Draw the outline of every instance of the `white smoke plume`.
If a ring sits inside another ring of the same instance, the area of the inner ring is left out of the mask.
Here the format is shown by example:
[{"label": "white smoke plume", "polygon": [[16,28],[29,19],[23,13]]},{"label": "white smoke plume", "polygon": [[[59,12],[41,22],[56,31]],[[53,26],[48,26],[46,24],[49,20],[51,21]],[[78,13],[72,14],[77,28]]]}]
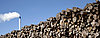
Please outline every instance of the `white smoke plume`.
[{"label": "white smoke plume", "polygon": [[19,13],[15,12],[8,12],[10,13],[0,14],[0,22],[1,22],[4,21],[2,22],[9,21],[12,19],[17,18],[21,15]]}]

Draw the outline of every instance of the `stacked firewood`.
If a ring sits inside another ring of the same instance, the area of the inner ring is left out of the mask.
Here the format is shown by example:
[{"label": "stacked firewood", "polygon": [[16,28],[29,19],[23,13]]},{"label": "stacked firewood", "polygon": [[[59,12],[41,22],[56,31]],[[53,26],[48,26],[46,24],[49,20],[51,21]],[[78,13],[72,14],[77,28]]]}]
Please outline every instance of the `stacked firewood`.
[{"label": "stacked firewood", "polygon": [[4,34],[6,35],[1,35],[0,38],[100,38],[100,2],[97,1],[96,3],[88,3],[85,7],[84,9],[81,9],[77,7],[73,7],[72,9],[68,9],[67,7],[67,10],[61,10],[63,11],[59,13],[55,16],[57,17],[51,17],[46,20],[48,21],[42,21],[37,25],[32,24],[29,26],[25,26],[21,28],[23,29],[19,30],[15,30],[10,33]]}]

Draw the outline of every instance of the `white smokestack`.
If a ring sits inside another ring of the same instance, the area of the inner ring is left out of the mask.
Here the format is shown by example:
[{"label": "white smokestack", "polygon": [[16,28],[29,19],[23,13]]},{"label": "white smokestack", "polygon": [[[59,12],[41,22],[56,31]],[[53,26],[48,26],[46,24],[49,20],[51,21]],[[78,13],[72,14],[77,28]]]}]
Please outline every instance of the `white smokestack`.
[{"label": "white smokestack", "polygon": [[10,21],[10,20],[15,18],[19,18],[19,29],[20,31],[21,19],[20,14],[16,12],[8,12],[10,13],[0,14],[0,22]]},{"label": "white smokestack", "polygon": [[2,22],[9,21],[12,19],[17,18],[21,15],[19,13],[15,12],[8,12],[10,13],[0,14],[0,22],[1,22],[4,21]]},{"label": "white smokestack", "polygon": [[19,29],[20,31],[21,21],[21,15],[19,18]]}]

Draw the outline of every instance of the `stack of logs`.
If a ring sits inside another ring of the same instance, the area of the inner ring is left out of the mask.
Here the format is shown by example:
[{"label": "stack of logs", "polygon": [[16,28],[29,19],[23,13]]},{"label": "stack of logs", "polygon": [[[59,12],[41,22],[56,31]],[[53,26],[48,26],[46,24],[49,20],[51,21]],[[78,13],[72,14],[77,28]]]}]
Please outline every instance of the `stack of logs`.
[{"label": "stack of logs", "polygon": [[57,17],[51,17],[47,19],[48,20],[43,22],[42,20],[38,25],[31,24],[30,26],[25,26],[21,28],[23,29],[19,30],[15,30],[10,33],[4,34],[6,35],[1,35],[0,38],[100,38],[100,3],[98,2],[94,3],[88,3],[85,7],[84,9],[81,9],[77,7],[73,7],[72,9],[62,10],[63,11],[59,13],[55,16]]}]

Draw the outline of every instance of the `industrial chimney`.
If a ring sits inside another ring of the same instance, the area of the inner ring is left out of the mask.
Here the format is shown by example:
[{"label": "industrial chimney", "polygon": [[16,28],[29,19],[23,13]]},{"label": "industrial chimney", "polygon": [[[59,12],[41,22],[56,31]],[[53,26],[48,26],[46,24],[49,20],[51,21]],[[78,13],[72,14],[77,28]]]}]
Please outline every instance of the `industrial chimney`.
[{"label": "industrial chimney", "polygon": [[19,16],[19,29],[20,31],[21,21],[21,16]]}]

